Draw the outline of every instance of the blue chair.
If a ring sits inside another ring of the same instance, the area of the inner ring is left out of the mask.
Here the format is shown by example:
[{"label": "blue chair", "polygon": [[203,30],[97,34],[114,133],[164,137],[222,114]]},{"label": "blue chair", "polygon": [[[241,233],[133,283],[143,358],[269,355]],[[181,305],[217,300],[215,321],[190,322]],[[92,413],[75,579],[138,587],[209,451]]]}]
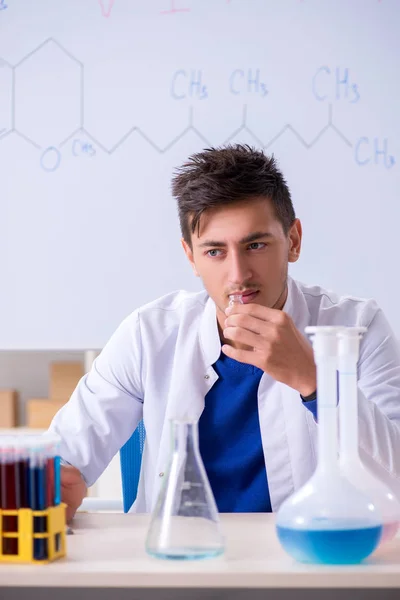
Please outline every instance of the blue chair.
[{"label": "blue chair", "polygon": [[136,498],[139,479],[143,452],[145,440],[145,430],[143,422],[141,420],[135,431],[129,439],[120,450],[120,462],[122,486],[123,498],[123,505],[124,513],[128,512]]}]

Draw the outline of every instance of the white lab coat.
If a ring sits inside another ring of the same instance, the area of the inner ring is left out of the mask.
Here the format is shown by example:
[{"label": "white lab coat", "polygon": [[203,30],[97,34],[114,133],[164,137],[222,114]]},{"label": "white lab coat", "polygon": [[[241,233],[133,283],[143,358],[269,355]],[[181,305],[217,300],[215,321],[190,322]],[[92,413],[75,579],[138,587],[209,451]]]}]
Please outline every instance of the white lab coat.
[{"label": "white lab coat", "polygon": [[[165,296],[133,312],[119,327],[96,360],[90,372],[82,378],[68,403],[56,415],[49,428],[62,436],[61,457],[78,468],[89,486],[93,484],[120,448],[128,439],[143,416],[146,432],[146,440],[137,497],[131,511],[147,512],[153,509],[168,462],[170,446],[169,418],[187,416],[199,418],[204,407],[205,396],[218,378],[212,366],[220,356],[221,348],[217,325],[215,305],[206,292],[190,293],[180,291]],[[360,454],[365,463],[391,486],[393,491],[400,497],[400,355],[395,338],[382,312],[374,301],[339,296],[318,287],[306,286],[288,278],[288,297],[284,308],[302,333],[307,325],[326,325],[367,326],[368,330],[361,344],[359,367],[359,414]],[[278,509],[283,500],[304,484],[316,466],[316,436],[318,426],[311,413],[303,404],[298,392],[263,373],[258,390],[258,405],[263,448],[273,511]]]}]

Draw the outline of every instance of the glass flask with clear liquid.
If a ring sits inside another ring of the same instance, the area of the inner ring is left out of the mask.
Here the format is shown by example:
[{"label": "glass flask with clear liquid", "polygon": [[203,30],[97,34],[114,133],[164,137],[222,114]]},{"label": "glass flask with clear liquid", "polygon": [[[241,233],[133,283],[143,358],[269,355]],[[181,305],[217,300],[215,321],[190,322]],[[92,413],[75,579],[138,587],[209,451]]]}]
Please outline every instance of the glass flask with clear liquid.
[{"label": "glass flask with clear liquid", "polygon": [[235,304],[244,304],[243,301],[243,295],[241,294],[232,294],[230,295],[229,296],[229,306],[233,306]]},{"label": "glass flask with clear liquid", "polygon": [[303,487],[283,502],[277,514],[276,523],[278,539],[287,553],[300,562],[327,564],[357,564],[370,555],[378,546],[382,532],[382,521],[379,512],[369,497],[352,485],[348,479],[340,472],[338,452],[337,423],[337,354],[338,342],[337,335],[339,327],[308,327],[305,332],[314,334],[313,339],[314,354],[317,369],[318,443],[318,460],[315,472]]},{"label": "glass flask with clear liquid", "polygon": [[216,557],[224,552],[224,540],[220,529],[219,516],[216,504],[199,450],[198,433],[198,423],[194,420],[171,420],[171,433],[172,443],[170,463],[151,519],[146,541],[146,551],[151,555],[159,558],[189,560]]},{"label": "glass flask with clear liquid", "polygon": [[381,514],[383,525],[383,530],[380,544],[390,541],[397,533],[400,523],[400,503],[391,490],[366,467],[361,460],[359,453],[358,416],[358,408],[357,365],[359,357],[359,347],[361,335],[365,332],[367,328],[348,327],[338,333],[339,343],[339,357],[338,361],[339,381],[340,468],[342,473],[359,489],[369,495]]}]

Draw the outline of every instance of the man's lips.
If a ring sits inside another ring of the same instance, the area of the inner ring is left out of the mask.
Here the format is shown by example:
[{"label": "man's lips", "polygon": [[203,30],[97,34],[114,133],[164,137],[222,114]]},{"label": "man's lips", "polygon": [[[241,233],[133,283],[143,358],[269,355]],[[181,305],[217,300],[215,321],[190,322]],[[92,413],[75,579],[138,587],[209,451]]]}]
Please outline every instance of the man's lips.
[{"label": "man's lips", "polygon": [[236,292],[232,294],[229,295],[230,299],[233,296],[240,297],[243,304],[246,304],[252,302],[258,293],[260,291],[256,290],[246,290],[242,292]]},{"label": "man's lips", "polygon": [[242,300],[244,304],[251,303],[257,295],[258,293],[258,291],[254,291],[242,295]]}]

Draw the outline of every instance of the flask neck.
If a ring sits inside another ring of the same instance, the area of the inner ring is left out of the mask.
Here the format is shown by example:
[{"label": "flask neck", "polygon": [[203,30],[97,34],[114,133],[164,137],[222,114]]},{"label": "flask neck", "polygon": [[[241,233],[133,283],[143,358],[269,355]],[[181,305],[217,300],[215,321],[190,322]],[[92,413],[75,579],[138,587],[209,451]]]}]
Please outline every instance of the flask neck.
[{"label": "flask neck", "polygon": [[341,460],[350,460],[354,461],[359,459],[358,442],[358,397],[357,374],[357,357],[347,356],[339,358],[339,397],[340,433],[340,448]]},{"label": "flask neck", "polygon": [[337,363],[335,357],[324,357],[323,360],[319,360],[317,364],[317,378],[318,396],[317,400],[318,412],[318,470],[322,472],[335,472],[339,469],[338,462],[337,415]]},{"label": "flask neck", "polygon": [[172,434],[172,447],[174,453],[193,453],[197,454],[199,452],[198,431],[198,426],[197,421],[173,420],[171,424]]}]

